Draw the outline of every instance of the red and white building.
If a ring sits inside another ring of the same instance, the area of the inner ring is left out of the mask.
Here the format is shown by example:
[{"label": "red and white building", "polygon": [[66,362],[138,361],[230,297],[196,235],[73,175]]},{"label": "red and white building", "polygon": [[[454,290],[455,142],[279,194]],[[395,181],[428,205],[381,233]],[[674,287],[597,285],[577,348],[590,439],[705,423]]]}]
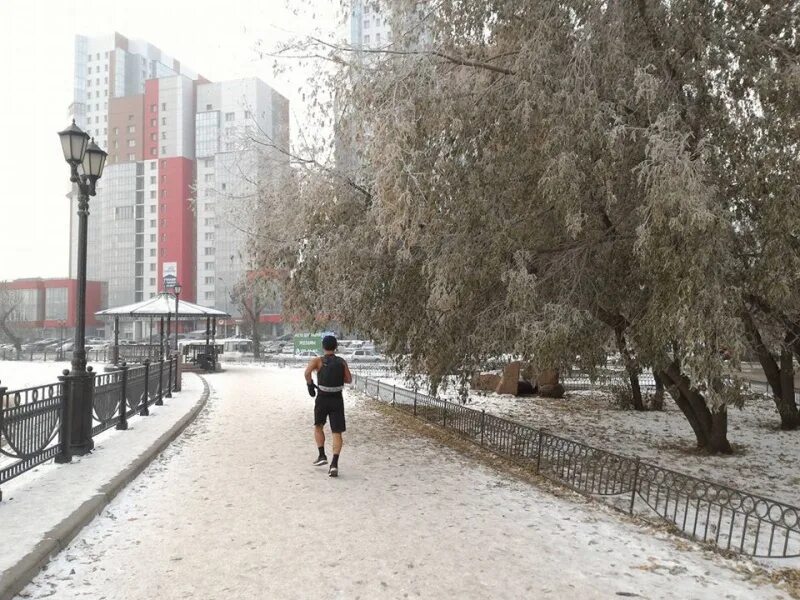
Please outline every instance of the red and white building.
[{"label": "red and white building", "polygon": [[[57,336],[58,332],[69,334],[76,324],[77,290],[77,279],[50,279],[32,278],[12,280],[3,284],[4,288],[13,293],[16,302],[10,320],[18,331],[27,339]],[[87,335],[95,335],[105,325],[95,317],[95,313],[105,305],[106,285],[97,281],[87,281],[86,296],[86,312],[85,316]]]},{"label": "red and white building", "polygon": [[[162,291],[165,272],[175,274],[182,287],[181,298],[235,313],[229,294],[246,269],[246,254],[240,228],[231,222],[228,203],[247,193],[254,172],[242,172],[241,165],[256,164],[255,153],[240,142],[257,128],[274,134],[288,147],[288,101],[258,78],[212,83],[148,43],[116,34],[98,37],[76,36],[74,97],[70,114],[109,154],[104,174],[90,203],[87,278],[107,283],[107,305],[116,306],[140,301]],[[77,223],[75,199],[73,199],[70,274],[76,274]],[[122,335],[141,339],[144,332],[141,325],[128,324]]]}]

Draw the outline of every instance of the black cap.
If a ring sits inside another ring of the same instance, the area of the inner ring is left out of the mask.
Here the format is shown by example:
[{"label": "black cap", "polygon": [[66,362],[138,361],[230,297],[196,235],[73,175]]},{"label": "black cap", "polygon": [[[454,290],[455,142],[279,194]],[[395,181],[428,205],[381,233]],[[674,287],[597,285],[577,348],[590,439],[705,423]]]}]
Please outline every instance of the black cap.
[{"label": "black cap", "polygon": [[323,349],[327,351],[333,351],[337,349],[338,344],[335,336],[331,335],[327,335],[323,337],[322,344]]}]

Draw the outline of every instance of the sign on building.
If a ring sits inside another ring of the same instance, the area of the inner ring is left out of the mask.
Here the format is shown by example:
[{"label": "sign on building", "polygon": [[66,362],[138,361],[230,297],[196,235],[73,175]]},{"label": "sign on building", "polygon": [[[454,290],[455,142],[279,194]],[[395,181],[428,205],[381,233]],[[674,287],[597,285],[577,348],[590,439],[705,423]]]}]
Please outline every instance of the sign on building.
[{"label": "sign on building", "polygon": [[163,278],[164,290],[174,288],[177,283],[177,262],[165,262],[162,267],[163,271]]}]

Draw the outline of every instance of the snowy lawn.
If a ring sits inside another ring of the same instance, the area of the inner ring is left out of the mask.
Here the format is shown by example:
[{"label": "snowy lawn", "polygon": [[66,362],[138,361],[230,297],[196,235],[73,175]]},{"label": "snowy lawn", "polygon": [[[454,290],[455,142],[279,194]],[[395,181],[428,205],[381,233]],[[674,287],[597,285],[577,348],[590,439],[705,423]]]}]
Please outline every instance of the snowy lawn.
[{"label": "snowy lawn", "polygon": [[192,408],[200,399],[203,389],[202,381],[195,374],[184,374],[182,391],[174,393],[173,398],[166,398],[164,406],[150,406],[150,417],[130,417],[128,431],[108,430],[95,437],[95,450],[87,456],[75,457],[71,464],[59,465],[51,461],[23,474],[3,485],[3,500],[0,504],[0,520],[3,543],[0,547],[0,573],[14,564],[17,560],[29,552],[59,523],[82,504],[96,494],[101,487],[111,481]]},{"label": "snowy lawn", "polygon": [[[606,450],[629,456],[636,456],[660,466],[775,499],[800,507],[800,431],[788,432],[777,429],[779,421],[773,401],[763,397],[749,403],[741,410],[733,408],[729,413],[729,439],[736,450],[733,456],[710,456],[695,449],[694,435],[688,422],[669,396],[665,395],[665,410],[661,412],[638,412],[618,409],[609,393],[588,391],[568,391],[564,399],[471,393],[467,406],[529,425]],[[402,378],[380,377],[381,381],[412,389],[414,384]],[[440,396],[457,401],[457,391],[451,389]]]},{"label": "snowy lawn", "polygon": [[416,434],[376,409],[374,403],[347,391],[347,431],[339,479],[329,479],[324,468],[310,466],[317,453],[312,438],[312,406],[299,369],[229,367],[208,379],[214,390],[209,406],[196,422],[23,591],[24,598],[234,598],[238,600],[269,598],[606,598],[623,596],[666,599],[709,598],[748,599],[790,597],[747,567],[748,563],[728,560],[665,534],[641,527],[597,506],[562,498],[497,472],[425,436]]},{"label": "snowy lawn", "polygon": [[[0,361],[0,384],[10,391],[58,382],[58,376],[62,374],[64,369],[71,369],[70,361],[60,362],[26,361]],[[97,373],[102,373],[106,363],[89,363]]]}]

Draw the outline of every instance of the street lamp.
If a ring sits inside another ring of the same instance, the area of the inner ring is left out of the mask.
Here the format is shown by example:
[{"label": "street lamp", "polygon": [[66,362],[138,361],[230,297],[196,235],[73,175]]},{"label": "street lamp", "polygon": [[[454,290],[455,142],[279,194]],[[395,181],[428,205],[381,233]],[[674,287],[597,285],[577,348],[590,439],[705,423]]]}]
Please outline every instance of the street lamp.
[{"label": "street lamp", "polygon": [[175,294],[175,340],[176,354],[178,351],[178,324],[179,302],[179,298],[182,288],[180,284],[176,282],[177,283],[173,286],[173,290]]},{"label": "street lamp", "polygon": [[78,223],[77,290],[75,340],[71,364],[72,368],[64,378],[67,384],[69,400],[72,404],[71,447],[74,454],[84,454],[92,450],[93,444],[91,437],[92,418],[93,375],[86,370],[85,331],[87,240],[89,197],[96,195],[96,183],[101,178],[106,160],[107,153],[97,146],[91,137],[76,125],[73,118],[72,124],[58,134],[60,138],[65,161],[70,165],[71,174],[70,181],[77,185],[78,197]]}]

